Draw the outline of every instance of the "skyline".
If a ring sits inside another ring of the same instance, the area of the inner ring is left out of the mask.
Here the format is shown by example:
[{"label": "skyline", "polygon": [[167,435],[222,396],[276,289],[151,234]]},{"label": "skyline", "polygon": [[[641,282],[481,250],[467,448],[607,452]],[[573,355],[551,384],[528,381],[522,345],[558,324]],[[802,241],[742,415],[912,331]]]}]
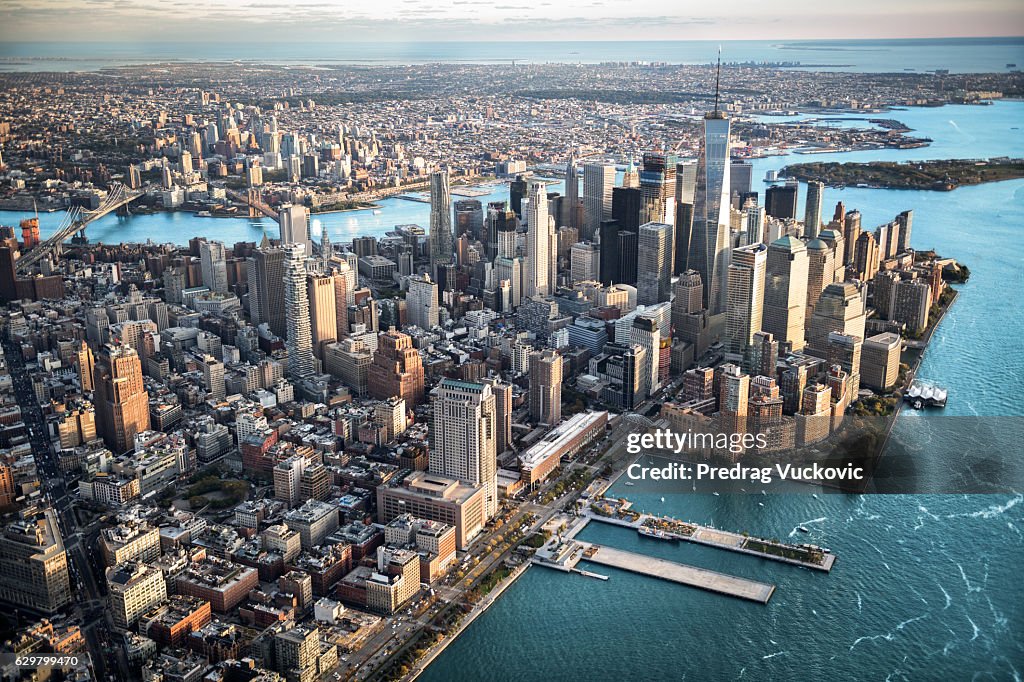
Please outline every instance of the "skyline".
[{"label": "skyline", "polygon": [[[601,0],[543,1],[535,5],[511,1],[480,7],[468,0],[387,0],[353,10],[337,0],[315,0],[285,5],[251,0],[212,0],[201,7],[179,0],[155,6],[136,0],[94,0],[63,2],[13,0],[0,9],[0,18],[6,29],[0,35],[2,42],[42,41],[72,30],[88,37],[85,42],[100,42],[131,34],[136,41],[152,39],[192,42],[214,39],[231,43],[232,31],[247,41],[301,36],[303,41],[378,42],[358,32],[387,31],[389,42],[462,42],[473,39],[499,37],[495,42],[557,40],[569,30],[577,40],[622,39],[623,32],[642,40],[786,40],[873,39],[967,37],[1019,37],[1024,35],[1024,21],[1012,0],[992,0],[970,5],[953,2],[926,3],[920,0],[901,4],[899,13],[891,13],[889,5],[879,0],[860,3],[855,10],[836,9],[809,16],[803,3],[790,0],[762,7],[740,0],[726,0],[700,16],[690,16],[686,8],[668,9],[660,0],[640,0],[627,4]],[[502,35],[479,34],[501,28]],[[169,16],[167,11],[182,12],[181,16]],[[876,22],[878,15],[885,15],[885,23]]]}]

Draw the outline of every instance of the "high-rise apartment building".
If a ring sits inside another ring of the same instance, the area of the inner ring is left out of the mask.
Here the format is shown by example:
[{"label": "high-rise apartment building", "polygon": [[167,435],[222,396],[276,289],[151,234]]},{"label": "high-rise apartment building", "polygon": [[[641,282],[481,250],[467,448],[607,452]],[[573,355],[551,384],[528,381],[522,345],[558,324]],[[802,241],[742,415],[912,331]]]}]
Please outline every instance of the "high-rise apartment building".
[{"label": "high-rise apartment building", "polygon": [[484,488],[484,517],[489,520],[498,510],[497,484],[497,420],[496,401],[489,385],[445,378],[441,380],[434,396],[431,429],[431,450],[429,460],[430,473],[457,479],[472,486]]},{"label": "high-rise apartment building", "polygon": [[552,426],[557,425],[561,419],[562,356],[553,350],[547,349],[531,354],[529,360],[529,402],[531,419],[536,423]]},{"label": "high-rise apartment building", "polygon": [[309,215],[308,209],[300,204],[282,204],[279,210],[278,221],[279,219],[281,241],[283,245],[294,244],[301,244],[304,248],[304,254],[312,255],[312,243],[310,234]]},{"label": "high-rise apartment building", "polygon": [[555,274],[557,246],[553,223],[548,212],[548,202],[545,185],[542,181],[530,181],[526,212],[528,226],[527,237],[527,257],[524,287],[526,297],[546,296],[552,293],[556,278]]},{"label": "high-rise apartment building", "polygon": [[336,284],[335,277],[329,274],[311,273],[307,275],[307,289],[310,320],[311,337],[313,353],[316,357],[322,359],[324,346],[337,340],[337,317]]},{"label": "high-rise apartment building", "polygon": [[228,291],[228,282],[225,249],[223,242],[215,241],[201,240],[199,244],[202,280],[204,286],[208,287],[212,292],[223,293]]},{"label": "high-rise apartment building", "polygon": [[291,378],[297,380],[309,379],[315,372],[315,360],[313,351],[311,323],[305,264],[306,247],[299,243],[290,243],[285,246],[284,283],[285,314],[287,330],[286,345],[288,352],[288,373]]},{"label": "high-rise apartment building", "polygon": [[438,290],[437,285],[428,274],[421,277],[414,277],[409,280],[409,287],[406,296],[406,312],[408,324],[418,326],[423,329],[428,330],[438,325],[439,321]]},{"label": "high-rise apartment building", "polygon": [[378,335],[378,346],[371,363],[367,370],[367,383],[370,396],[382,400],[396,396],[405,400],[410,409],[420,404],[424,397],[424,373],[421,355],[413,346],[410,336],[392,328]]},{"label": "high-rise apartment building", "polygon": [[451,201],[448,171],[434,171],[430,177],[430,197],[431,203],[429,236],[431,273],[435,280],[440,280],[440,271],[454,262],[454,240],[451,221]]}]

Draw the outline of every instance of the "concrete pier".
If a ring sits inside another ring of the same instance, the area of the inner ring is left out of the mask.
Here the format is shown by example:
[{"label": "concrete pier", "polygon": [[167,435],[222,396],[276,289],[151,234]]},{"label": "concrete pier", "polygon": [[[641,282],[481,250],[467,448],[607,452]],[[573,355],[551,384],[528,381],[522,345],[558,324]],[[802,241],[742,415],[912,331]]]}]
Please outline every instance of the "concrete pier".
[{"label": "concrete pier", "polygon": [[775,586],[647,556],[603,546],[592,545],[594,552],[586,556],[582,560],[613,567],[730,596],[766,604],[775,590]]}]

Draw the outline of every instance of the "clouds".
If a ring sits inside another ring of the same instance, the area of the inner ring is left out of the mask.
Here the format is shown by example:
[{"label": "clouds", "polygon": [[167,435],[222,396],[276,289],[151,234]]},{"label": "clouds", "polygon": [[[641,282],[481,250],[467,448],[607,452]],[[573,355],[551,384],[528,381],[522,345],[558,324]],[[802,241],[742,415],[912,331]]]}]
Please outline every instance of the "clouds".
[{"label": "clouds", "polygon": [[889,0],[864,0],[848,5],[830,4],[810,5],[804,0],[716,0],[712,3],[672,0],[567,0],[532,2],[501,0],[495,5],[468,0],[376,0],[367,4],[347,0],[300,0],[293,2],[266,0],[204,0],[200,4],[177,0],[158,4],[149,0],[0,0],[0,41],[53,40],[73,35],[75,40],[249,41],[254,40],[446,41],[453,40],[580,40],[765,39],[879,37],[909,37],[1024,34],[1024,16],[1015,0],[981,0],[977,4],[940,0],[902,0],[895,8]]}]

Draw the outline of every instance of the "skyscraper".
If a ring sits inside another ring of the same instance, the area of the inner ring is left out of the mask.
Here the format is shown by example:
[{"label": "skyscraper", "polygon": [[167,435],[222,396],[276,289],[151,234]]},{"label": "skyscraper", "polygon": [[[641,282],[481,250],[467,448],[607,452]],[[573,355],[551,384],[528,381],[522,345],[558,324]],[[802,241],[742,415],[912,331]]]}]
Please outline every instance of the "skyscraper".
[{"label": "skyscraper", "polygon": [[437,285],[430,278],[428,274],[421,277],[414,277],[409,280],[409,287],[406,297],[406,309],[408,324],[418,326],[423,329],[430,329],[437,325],[439,320],[439,308],[437,302]]},{"label": "skyscraper", "polygon": [[583,170],[583,196],[584,218],[581,235],[584,240],[594,240],[599,231],[601,222],[612,218],[612,195],[615,179],[615,166],[608,164],[585,164]]},{"label": "skyscraper", "polygon": [[455,223],[454,235],[456,239],[464,235],[468,235],[475,240],[479,240],[483,238],[482,232],[484,216],[481,202],[476,199],[463,199],[454,202],[454,209]]},{"label": "skyscraper", "polygon": [[808,260],[808,275],[806,309],[806,314],[808,318],[813,313],[814,307],[820,295],[828,285],[833,283],[835,269],[831,250],[823,240],[816,238],[809,241],[806,245]]},{"label": "skyscraper", "polygon": [[421,355],[413,346],[410,336],[392,328],[378,335],[378,345],[371,364],[367,370],[368,389],[371,397],[383,400],[396,396],[406,401],[409,410],[420,404],[424,398],[424,373]]},{"label": "skyscraper", "polygon": [[312,345],[312,334],[305,264],[305,245],[298,243],[290,243],[285,246],[284,281],[285,314],[287,331],[286,346],[288,353],[288,372],[290,377],[296,380],[311,378],[316,370]]},{"label": "skyscraper", "polygon": [[287,332],[284,290],[281,284],[284,278],[285,264],[285,250],[265,244],[253,252],[247,260],[247,269],[250,317],[254,324],[266,323],[274,334],[283,338]]},{"label": "skyscraper", "polygon": [[640,222],[645,223],[653,222],[674,224],[675,212],[676,157],[658,152],[646,152],[643,157],[639,180],[642,199]]},{"label": "skyscraper", "polygon": [[828,339],[831,332],[864,339],[866,320],[864,301],[857,285],[851,282],[829,284],[822,293],[815,306],[813,314],[807,326],[807,352],[821,358],[828,358]]},{"label": "skyscraper", "polygon": [[767,215],[783,220],[796,218],[798,199],[798,183],[787,183],[786,185],[769,187],[765,194],[765,208]]},{"label": "skyscraper", "polygon": [[312,255],[312,244],[310,236],[309,216],[308,209],[300,204],[283,204],[280,208],[278,218],[280,226],[280,236],[283,244],[298,243],[303,245],[307,255]]},{"label": "skyscraper", "polygon": [[666,223],[651,222],[641,226],[639,230],[638,249],[637,280],[638,304],[651,305],[669,300],[673,257],[671,246],[671,237],[674,227]]},{"label": "skyscraper", "polygon": [[560,422],[561,416],[562,357],[552,349],[546,349],[530,355],[529,363],[530,387],[529,402],[531,419],[536,423],[554,426]]},{"label": "skyscraper", "polygon": [[141,363],[138,353],[129,346],[105,344],[101,349],[95,364],[94,377],[94,402],[100,434],[108,447],[118,455],[133,447],[135,435],[150,428],[148,394],[144,387]]},{"label": "skyscraper", "polygon": [[767,247],[760,243],[734,249],[728,272],[728,297],[726,333],[730,352],[744,354],[753,340],[754,334],[761,331],[762,315],[764,303],[765,274],[767,254]]},{"label": "skyscraper", "polygon": [[808,271],[806,246],[797,238],[787,235],[771,243],[768,248],[766,260],[765,295],[762,329],[772,334],[785,351],[799,351],[804,348]]},{"label": "skyscraper", "polygon": [[336,300],[336,292],[335,279],[331,274],[311,273],[307,275],[307,288],[309,304],[312,347],[314,355],[318,358],[323,359],[323,346],[338,340],[337,329],[337,316],[338,308]]},{"label": "skyscraper", "polygon": [[492,261],[499,256],[510,258],[515,257],[516,230],[517,222],[514,212],[509,210],[505,202],[490,202],[488,206],[486,221],[486,231],[485,252],[487,260]]},{"label": "skyscraper", "polygon": [[213,292],[223,293],[228,291],[228,283],[224,243],[217,241],[210,241],[203,239],[199,243],[202,283]]},{"label": "skyscraper", "polygon": [[83,339],[76,351],[76,366],[82,391],[86,393],[94,391],[94,357],[91,349]]},{"label": "skyscraper", "polygon": [[447,171],[434,171],[430,177],[430,196],[431,204],[429,237],[431,273],[435,280],[439,279],[438,270],[453,263],[454,243],[451,221],[451,207],[449,177]]},{"label": "skyscraper", "polygon": [[72,593],[66,552],[58,524],[56,512],[52,509],[47,509],[33,517],[19,518],[6,524],[0,537],[0,599],[6,602],[49,614],[57,611],[72,601]]},{"label": "skyscraper", "polygon": [[562,214],[560,218],[559,226],[566,226],[579,230],[582,226],[579,220],[580,207],[578,165],[575,155],[571,155],[566,165],[565,178],[565,194],[562,203]]},{"label": "skyscraper", "polygon": [[431,473],[458,479],[464,482],[484,489],[484,515],[487,520],[494,516],[498,508],[497,481],[497,419],[496,400],[489,385],[444,378],[439,384],[433,404],[429,469]]},{"label": "skyscraper", "polygon": [[730,215],[729,143],[731,126],[730,121],[718,107],[718,84],[716,79],[715,109],[704,116],[704,140],[698,157],[691,252],[688,265],[700,273],[705,286],[705,304],[711,316],[725,312],[728,271]]},{"label": "skyscraper", "polygon": [[548,213],[548,203],[545,185],[542,181],[530,181],[528,203],[526,210],[528,227],[527,238],[527,258],[525,278],[525,297],[545,296],[551,294],[553,285],[552,272],[554,268],[556,250],[554,229]]},{"label": "skyscraper", "polygon": [[818,181],[809,181],[807,184],[807,191],[804,220],[806,237],[810,239],[817,237],[820,230],[822,215],[824,186],[822,182]]},{"label": "skyscraper", "polygon": [[629,344],[638,346],[644,351],[639,359],[640,383],[639,401],[653,395],[659,385],[660,371],[659,373],[661,339],[660,328],[656,319],[639,315],[634,318],[629,331]]}]

